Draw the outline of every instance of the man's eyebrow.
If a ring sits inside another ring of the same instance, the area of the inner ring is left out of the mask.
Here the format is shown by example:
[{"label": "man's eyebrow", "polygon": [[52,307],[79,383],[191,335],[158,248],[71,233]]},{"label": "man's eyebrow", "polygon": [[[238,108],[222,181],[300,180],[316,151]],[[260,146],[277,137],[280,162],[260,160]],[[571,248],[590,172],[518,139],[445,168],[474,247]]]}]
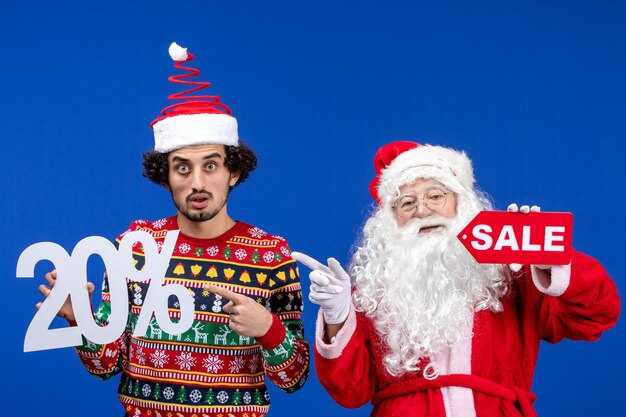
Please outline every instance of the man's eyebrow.
[{"label": "man's eyebrow", "polygon": [[[204,160],[215,158],[218,159],[223,159],[223,157],[220,153],[216,152],[204,156],[203,159]],[[191,160],[190,159],[179,156],[175,156],[172,158],[172,162],[188,162]]]},{"label": "man's eyebrow", "polygon": [[223,155],[217,152],[216,152],[211,154],[210,154],[203,157],[203,160],[215,158],[219,159],[223,159]]},{"label": "man's eyebrow", "polygon": [[177,156],[175,156],[172,158],[172,162],[188,162],[189,160],[189,159]]}]

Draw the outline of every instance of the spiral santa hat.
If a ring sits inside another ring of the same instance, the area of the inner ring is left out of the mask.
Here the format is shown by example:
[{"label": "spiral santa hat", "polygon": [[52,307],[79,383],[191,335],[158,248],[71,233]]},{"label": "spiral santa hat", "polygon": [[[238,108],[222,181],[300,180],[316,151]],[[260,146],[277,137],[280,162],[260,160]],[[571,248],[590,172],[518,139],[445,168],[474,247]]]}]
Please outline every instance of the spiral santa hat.
[{"label": "spiral santa hat", "polygon": [[192,94],[210,86],[210,82],[190,81],[186,79],[195,77],[200,74],[199,70],[181,65],[193,60],[195,56],[174,42],[169,46],[169,54],[175,62],[174,67],[187,73],[171,76],[167,79],[175,84],[191,86],[191,88],[182,92],[172,94],[167,97],[171,100],[181,101],[163,109],[160,116],[151,123],[155,140],[155,151],[165,153],[184,147],[194,145],[209,144],[238,145],[238,137],[237,120],[232,116],[230,108],[221,102],[218,96]]},{"label": "spiral santa hat", "polygon": [[433,178],[448,186],[454,186],[458,189],[471,190],[475,182],[472,165],[470,160],[465,153],[441,146],[425,145],[408,141],[396,141],[385,145],[378,149],[374,158],[374,166],[377,176],[370,182],[370,193],[379,205],[390,204],[397,194],[398,188],[413,181],[418,178]]}]

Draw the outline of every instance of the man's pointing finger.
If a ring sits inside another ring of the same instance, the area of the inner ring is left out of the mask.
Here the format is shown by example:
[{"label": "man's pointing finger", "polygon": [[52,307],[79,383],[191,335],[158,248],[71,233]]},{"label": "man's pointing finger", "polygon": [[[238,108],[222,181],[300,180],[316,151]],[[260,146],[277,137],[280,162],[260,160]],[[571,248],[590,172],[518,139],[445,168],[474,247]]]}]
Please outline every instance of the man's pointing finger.
[{"label": "man's pointing finger", "polygon": [[210,284],[206,284],[203,288],[208,291],[214,294],[219,295],[228,299],[234,304],[238,304],[245,300],[247,297],[229,290],[225,288]]}]

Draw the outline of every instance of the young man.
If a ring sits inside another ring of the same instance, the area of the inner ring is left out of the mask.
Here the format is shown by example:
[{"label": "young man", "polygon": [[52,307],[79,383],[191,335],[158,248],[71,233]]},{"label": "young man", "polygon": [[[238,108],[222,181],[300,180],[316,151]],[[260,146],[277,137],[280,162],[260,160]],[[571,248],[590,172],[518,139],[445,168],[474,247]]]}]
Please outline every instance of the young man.
[{"label": "young man", "polygon": [[[369,188],[379,208],[365,224],[362,239],[352,259],[351,278],[332,257],[326,266],[302,254],[294,253],[292,257],[312,268],[310,299],[321,307],[316,330],[315,360],[318,377],[332,397],[344,407],[358,407],[370,401],[374,404],[373,416],[534,416],[534,396],[530,391],[540,341],[558,342],[564,338],[593,341],[616,322],[621,307],[615,286],[598,261],[575,251],[568,266],[523,265],[482,265],[477,263],[455,237],[479,211],[491,208],[488,201],[475,187],[471,162],[464,153],[437,146],[421,146],[412,142],[394,142],[379,149],[374,160],[377,176]],[[518,210],[524,213],[532,210],[525,206]],[[517,206],[511,205],[508,210],[518,211]]]},{"label": "young man", "polygon": [[[155,151],[144,154],[144,175],[171,192],[177,215],[155,221],[138,220],[132,223],[128,231],[144,230],[152,235],[160,248],[168,231],[180,230],[164,282],[182,284],[191,292],[195,303],[195,319],[190,329],[180,334],[167,334],[152,316],[146,335],[132,335],[150,283],[127,281],[130,307],[130,315],[125,333],[113,343],[98,345],[88,341],[77,349],[78,355],[90,373],[102,380],[122,372],[118,393],[127,416],[157,417],[162,416],[192,417],[211,416],[262,417],[269,410],[269,396],[265,386],[265,377],[287,392],[294,392],[304,384],[309,372],[309,348],[303,337],[301,289],[296,265],[285,240],[246,223],[232,219],[227,212],[228,195],[231,189],[245,180],[256,165],[256,155],[238,139],[236,120],[216,96],[193,96],[186,100],[183,93],[169,96],[182,102],[166,108],[162,116],[153,122]],[[180,66],[194,57],[173,43],[169,50],[176,67],[198,75],[199,71]],[[102,293],[102,302],[95,312],[96,320],[105,325],[111,311],[106,277]],[[69,298],[58,314],[73,324],[75,319]],[[39,291],[47,297],[56,281],[56,272],[45,275],[50,287],[42,285]],[[181,317],[176,297],[170,297],[168,304],[170,318]],[[134,245],[135,266],[140,269],[144,262],[142,247]],[[189,74],[170,77],[173,82],[187,84]],[[186,93],[206,87],[208,83],[193,82],[200,87]]]}]

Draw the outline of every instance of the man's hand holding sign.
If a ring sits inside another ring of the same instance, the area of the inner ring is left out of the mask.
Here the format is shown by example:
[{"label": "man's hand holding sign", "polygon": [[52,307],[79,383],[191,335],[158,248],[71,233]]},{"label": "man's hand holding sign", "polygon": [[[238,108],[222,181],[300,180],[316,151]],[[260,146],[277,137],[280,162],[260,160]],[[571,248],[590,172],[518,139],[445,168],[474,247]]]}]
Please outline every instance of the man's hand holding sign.
[{"label": "man's hand holding sign", "polygon": [[[48,285],[41,284],[38,288],[39,292],[45,297],[48,297],[52,292],[56,284],[57,277],[58,275],[56,270],[54,270],[45,274],[45,279]],[[66,300],[57,313],[57,316],[66,319],[71,324],[75,324],[76,321],[70,294]],[[86,286],[89,300],[91,300],[95,287],[92,282],[87,282]],[[36,304],[36,309],[39,310],[43,303],[43,301]]]},{"label": "man's hand holding sign", "polygon": [[[150,291],[143,303],[133,334],[140,337],[145,335],[153,314],[159,326],[168,333],[180,334],[191,327],[194,317],[194,303],[189,291],[179,284],[164,284],[165,275],[179,231],[172,231],[167,234],[159,250],[151,234],[141,231],[127,233],[121,240],[117,250],[113,244],[102,237],[94,236],[80,240],[70,255],[59,246],[51,242],[40,242],[25,249],[18,260],[16,271],[18,277],[33,278],[34,266],[41,260],[50,260],[55,264],[56,270],[46,274],[46,280],[50,287],[40,286],[39,290],[47,299],[37,305],[38,312],[33,319],[27,331],[24,344],[24,351],[40,350],[81,345],[83,335],[92,342],[100,344],[110,343],[120,337],[127,323],[129,299],[126,282],[150,282]],[[102,327],[95,324],[92,313],[91,296],[94,286],[84,279],[87,259],[94,254],[100,256],[106,266],[110,298],[110,314],[107,325]],[[177,296],[180,311],[179,321],[171,321],[166,304],[170,295]],[[71,328],[48,329],[55,314],[66,319],[75,326]],[[141,270],[136,269],[132,247],[137,245],[142,248],[146,261]]]}]

